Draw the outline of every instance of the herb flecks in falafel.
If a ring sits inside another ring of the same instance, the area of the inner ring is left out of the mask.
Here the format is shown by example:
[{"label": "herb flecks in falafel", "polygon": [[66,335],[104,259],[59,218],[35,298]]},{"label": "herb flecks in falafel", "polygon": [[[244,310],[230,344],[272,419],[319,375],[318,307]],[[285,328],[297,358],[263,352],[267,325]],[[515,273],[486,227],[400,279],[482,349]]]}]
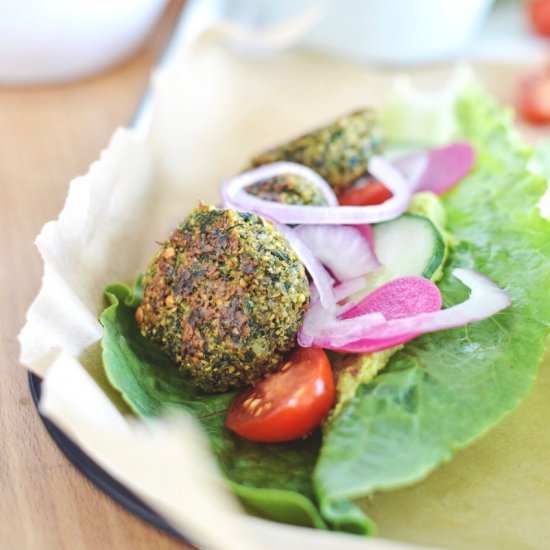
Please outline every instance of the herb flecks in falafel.
[{"label": "herb flecks in falafel", "polygon": [[294,174],[286,174],[265,179],[246,188],[247,192],[262,199],[284,204],[299,205],[326,206],[327,200],[314,184],[305,178]]},{"label": "herb flecks in falafel", "polygon": [[145,278],[144,299],[136,314],[136,320],[143,335],[160,345],[174,360],[197,386],[208,392],[220,392],[255,382],[277,369],[284,354],[296,345],[296,336],[309,302],[309,288],[304,268],[284,237],[270,223],[257,215],[201,205],[186,218],[163,245],[148,267]]},{"label": "herb flecks in falafel", "polygon": [[252,166],[258,166],[272,162],[281,161],[293,161],[307,166],[319,173],[329,183],[336,193],[340,194],[349,188],[356,180],[367,172],[369,158],[380,151],[381,143],[381,132],[374,113],[371,109],[366,109],[343,116],[326,126],[313,131],[290,142],[259,155],[252,159]]}]

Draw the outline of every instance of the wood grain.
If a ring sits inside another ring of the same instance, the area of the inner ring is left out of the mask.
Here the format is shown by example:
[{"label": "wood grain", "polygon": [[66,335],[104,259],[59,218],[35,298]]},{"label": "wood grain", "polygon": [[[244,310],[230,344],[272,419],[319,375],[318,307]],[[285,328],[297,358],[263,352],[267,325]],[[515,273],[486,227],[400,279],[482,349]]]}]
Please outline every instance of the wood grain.
[{"label": "wood grain", "polygon": [[163,550],[189,548],[143,522],[118,505],[91,484],[68,462],[48,436],[39,419],[29,394],[26,371],[18,365],[19,348],[15,337],[23,324],[25,312],[39,288],[43,265],[32,242],[42,225],[57,216],[63,204],[70,180],[86,171],[90,163],[95,160],[117,126],[128,123],[145,88],[151,67],[161,52],[181,7],[181,2],[173,2],[141,50],[124,64],[102,75],[77,83],[45,88],[0,89],[0,337],[2,353],[0,357],[0,549],[62,549],[155,548]]},{"label": "wood grain", "polygon": [[[15,336],[24,322],[25,312],[39,289],[42,265],[32,241],[45,222],[56,217],[64,202],[69,181],[86,170],[107,142],[115,127],[129,121],[145,87],[149,71],[171,31],[180,6],[174,1],[143,49],[123,65],[105,74],[74,84],[46,88],[24,89],[0,89],[0,340],[2,344],[0,387],[0,549],[35,549],[156,548],[161,550],[187,547],[144,523],[120,507],[88,482],[64,457],[49,438],[38,417],[29,394],[26,372],[18,364],[19,351]],[[486,66],[478,68],[487,86],[504,101],[511,101],[513,94],[513,84],[522,67]],[[530,140],[548,136],[547,130],[525,129]],[[422,70],[414,73],[422,81]]]}]

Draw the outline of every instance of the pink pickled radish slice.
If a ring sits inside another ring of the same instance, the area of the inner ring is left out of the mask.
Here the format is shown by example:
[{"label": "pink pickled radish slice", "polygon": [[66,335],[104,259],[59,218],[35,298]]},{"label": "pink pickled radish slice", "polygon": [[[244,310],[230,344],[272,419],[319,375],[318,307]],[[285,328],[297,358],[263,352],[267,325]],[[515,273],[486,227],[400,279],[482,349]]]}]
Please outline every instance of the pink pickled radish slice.
[{"label": "pink pickled radish slice", "polygon": [[401,171],[412,187],[414,191],[431,191],[438,194],[442,194],[451,188],[469,173],[475,163],[475,149],[467,143],[458,142],[450,145],[413,154],[398,160],[395,164]]},{"label": "pink pickled radish slice", "polygon": [[[453,272],[454,276],[470,289],[470,295],[465,301],[449,308],[422,312],[410,315],[411,311],[425,307],[433,308],[437,305],[435,292],[437,287],[430,282],[411,281],[410,292],[406,291],[406,299],[398,296],[390,297],[391,292],[384,288],[390,285],[397,285],[393,280],[374,291],[375,296],[369,300],[369,295],[340,316],[324,310],[319,302],[314,303],[306,315],[297,339],[301,345],[361,353],[367,353],[387,349],[421,334],[461,326],[488,318],[510,305],[511,301],[507,294],[488,278],[470,269],[456,268]],[[426,293],[425,299],[415,295],[414,288],[417,294]]]}]

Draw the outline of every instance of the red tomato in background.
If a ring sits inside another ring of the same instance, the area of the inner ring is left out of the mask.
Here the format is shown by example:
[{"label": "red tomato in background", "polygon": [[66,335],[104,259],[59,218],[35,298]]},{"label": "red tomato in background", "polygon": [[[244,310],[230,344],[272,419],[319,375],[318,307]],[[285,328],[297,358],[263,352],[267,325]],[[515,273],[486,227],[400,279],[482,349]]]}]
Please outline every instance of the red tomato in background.
[{"label": "red tomato in background", "polygon": [[338,198],[340,206],[364,206],[381,204],[392,197],[392,193],[381,183],[375,180],[372,180],[362,186],[353,188],[345,192]]},{"label": "red tomato in background", "polygon": [[550,123],[550,69],[539,73],[528,75],[520,81],[518,95],[518,104],[517,106],[519,113],[524,120],[536,124],[545,124]]},{"label": "red tomato in background", "polygon": [[273,373],[257,384],[245,390],[235,398],[228,412],[226,426],[239,435],[250,440],[262,442],[279,442],[293,440],[305,435],[318,426],[335,401],[335,388],[333,375],[330,363],[326,354],[322,349],[306,348],[299,348],[290,355],[280,371]]},{"label": "red tomato in background", "polygon": [[527,6],[528,14],[530,22],[532,28],[537,34],[550,37],[550,0],[531,0]]}]

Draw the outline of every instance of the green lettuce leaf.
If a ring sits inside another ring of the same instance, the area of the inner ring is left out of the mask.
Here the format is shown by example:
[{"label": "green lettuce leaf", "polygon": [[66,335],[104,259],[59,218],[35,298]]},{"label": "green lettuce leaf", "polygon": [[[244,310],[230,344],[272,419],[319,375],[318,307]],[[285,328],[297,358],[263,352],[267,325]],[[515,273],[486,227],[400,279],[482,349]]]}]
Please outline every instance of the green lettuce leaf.
[{"label": "green lettuce leaf", "polygon": [[535,155],[529,165],[529,169],[535,173],[540,175],[546,179],[547,183],[547,189],[540,201],[538,205],[541,215],[544,218],[550,220],[550,142],[543,142],[538,145],[535,151]]},{"label": "green lettuce leaf", "polygon": [[550,321],[550,224],[542,219],[536,207],[546,188],[546,180],[526,170],[532,152],[519,142],[511,128],[509,115],[500,111],[494,102],[481,93],[473,90],[458,100],[456,115],[460,137],[472,143],[477,151],[476,166],[466,179],[444,197],[449,232],[460,242],[450,253],[448,268],[439,284],[446,308],[467,298],[467,289],[450,274],[454,267],[469,267],[485,274],[507,291],[512,299],[512,306],[488,320],[459,328],[426,335],[408,344],[392,358],[385,371],[360,389],[326,432],[314,478],[321,506],[413,483],[423,478],[440,463],[450,459],[455,451],[480,437],[515,407],[531,388],[543,357]]},{"label": "green lettuce leaf", "polygon": [[102,314],[100,318],[105,330],[102,343],[104,368],[111,384],[120,391],[123,397],[139,417],[159,416],[170,409],[182,409],[194,415],[201,423],[230,487],[250,512],[278,521],[320,528],[327,528],[315,505],[311,474],[320,446],[320,435],[286,444],[258,445],[238,437],[225,428],[225,415],[236,393],[205,395],[188,383],[168,357],[139,333],[133,316],[140,301],[139,294],[126,285],[115,284],[108,287],[105,292],[111,304]]}]

